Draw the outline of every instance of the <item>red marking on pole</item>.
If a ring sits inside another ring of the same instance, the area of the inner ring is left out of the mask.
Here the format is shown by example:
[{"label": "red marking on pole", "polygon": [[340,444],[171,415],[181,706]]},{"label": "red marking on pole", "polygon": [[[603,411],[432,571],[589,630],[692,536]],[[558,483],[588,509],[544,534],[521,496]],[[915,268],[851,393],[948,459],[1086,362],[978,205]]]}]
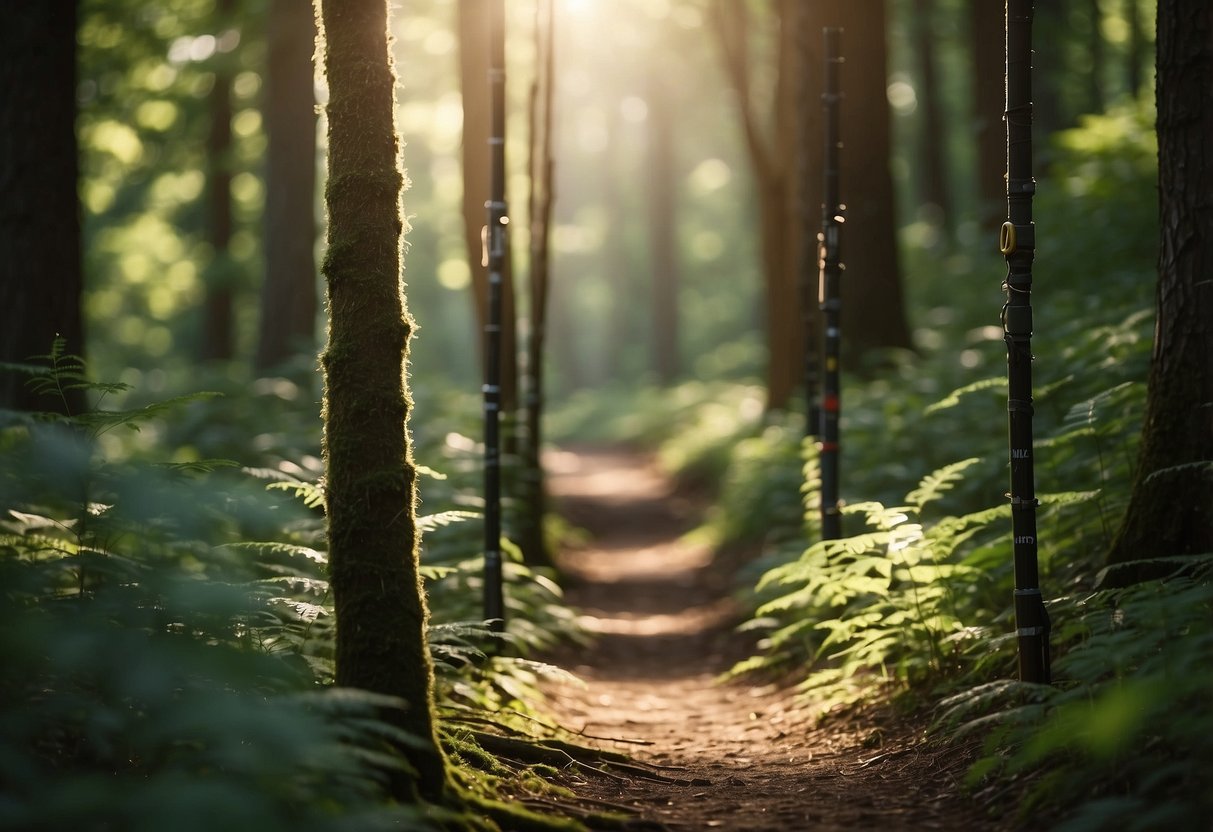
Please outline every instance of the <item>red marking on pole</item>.
[{"label": "red marking on pole", "polygon": [[831,394],[825,396],[823,402],[823,409],[830,412],[839,412],[839,396]]},{"label": "red marking on pole", "polygon": [[818,448],[820,452],[837,451],[839,447],[839,444],[834,442],[823,442],[818,442]]}]

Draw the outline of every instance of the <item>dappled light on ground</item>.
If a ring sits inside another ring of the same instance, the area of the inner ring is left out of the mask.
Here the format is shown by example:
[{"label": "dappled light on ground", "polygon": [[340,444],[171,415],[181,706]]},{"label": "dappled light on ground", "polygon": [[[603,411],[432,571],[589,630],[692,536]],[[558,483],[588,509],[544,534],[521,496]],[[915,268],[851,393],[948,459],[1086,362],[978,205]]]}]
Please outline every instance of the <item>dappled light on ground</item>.
[{"label": "dappled light on ground", "polygon": [[864,713],[816,723],[820,710],[799,699],[788,685],[718,679],[753,646],[733,630],[740,614],[731,597],[734,563],[716,559],[711,548],[686,534],[699,522],[700,502],[681,493],[641,454],[621,450],[583,449],[550,454],[551,487],[557,507],[571,522],[589,532],[589,543],[561,553],[570,602],[582,611],[581,621],[596,640],[590,648],[557,658],[586,684],[550,686],[551,703],[563,727],[611,750],[623,751],[654,768],[634,777],[612,775],[577,783],[579,794],[628,809],[646,821],[674,830],[799,830],[868,829],[878,825],[918,829],[990,829],[996,826],[977,815],[958,790],[966,756],[926,745],[921,729],[885,713]]}]

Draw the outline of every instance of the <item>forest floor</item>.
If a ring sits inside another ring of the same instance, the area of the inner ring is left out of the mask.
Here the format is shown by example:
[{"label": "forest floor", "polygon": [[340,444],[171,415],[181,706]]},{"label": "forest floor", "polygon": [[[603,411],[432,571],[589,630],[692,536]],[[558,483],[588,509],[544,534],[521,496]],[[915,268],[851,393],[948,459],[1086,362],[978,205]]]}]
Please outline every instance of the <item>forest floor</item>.
[{"label": "forest floor", "polygon": [[586,685],[564,684],[551,689],[551,706],[564,728],[583,735],[585,744],[623,753],[654,767],[663,779],[615,774],[576,783],[578,796],[627,807],[645,827],[684,830],[858,830],[862,829],[981,830],[1003,826],[984,816],[959,787],[968,756],[925,741],[922,721],[895,716],[890,709],[871,709],[815,724],[813,710],[785,685],[718,681],[718,676],[747,654],[751,645],[734,631],[739,613],[732,599],[734,565],[717,564],[709,547],[688,542],[683,535],[701,522],[705,500],[679,493],[648,457],[628,450],[582,448],[554,453],[548,461],[555,507],[572,523],[590,533],[589,543],[561,553],[568,602],[582,613],[584,626],[595,636],[592,646],[557,658]]}]

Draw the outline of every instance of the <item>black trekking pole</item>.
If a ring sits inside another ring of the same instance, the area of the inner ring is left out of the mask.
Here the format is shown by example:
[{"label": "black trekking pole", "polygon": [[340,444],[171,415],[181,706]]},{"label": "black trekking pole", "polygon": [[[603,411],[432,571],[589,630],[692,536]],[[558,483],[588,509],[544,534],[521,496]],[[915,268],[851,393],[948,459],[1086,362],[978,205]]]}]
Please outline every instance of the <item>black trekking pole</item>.
[{"label": "black trekking pole", "polygon": [[840,280],[844,267],[841,261],[841,234],[846,207],[840,202],[840,154],[841,148],[839,115],[840,103],[840,68],[843,61],[840,52],[842,28],[825,28],[823,32],[825,49],[825,90],[822,97],[825,118],[824,197],[822,212],[822,230],[819,235],[819,304],[823,317],[823,361],[819,455],[821,475],[821,522],[823,540],[839,539],[842,535],[839,490],[840,344]]},{"label": "black trekking pole", "polygon": [[498,632],[503,629],[505,620],[501,539],[501,457],[500,436],[502,287],[506,253],[507,207],[505,201],[505,184],[504,129],[505,125],[504,0],[489,0],[489,46],[490,58],[488,79],[490,86],[491,126],[489,142],[491,175],[490,197],[487,203],[487,228],[485,238],[488,272],[487,314],[484,328],[485,378],[483,389],[484,429],[484,522],[485,542],[484,565],[484,615]]},{"label": "black trekking pole", "polygon": [[1002,226],[999,246],[1009,268],[1003,286],[1007,297],[1001,314],[1008,359],[1008,404],[1010,479],[1014,569],[1014,606],[1021,681],[1047,684],[1050,680],[1049,621],[1039,586],[1036,517],[1037,500],[1034,491],[1032,371],[1031,335],[1033,327],[1030,301],[1035,240],[1032,206],[1035,183],[1032,174],[1032,143],[1031,39],[1033,0],[1006,0],[1006,69],[1007,195],[1008,219]]},{"label": "black trekking pole", "polygon": [[[810,149],[814,144],[809,135],[811,97],[815,94],[808,59],[798,72],[797,99],[800,104],[800,115],[797,120],[798,174],[800,181],[797,204],[803,225],[802,239],[798,255],[800,297],[803,335],[803,379],[805,394],[805,436],[819,440],[821,430],[819,353],[821,347],[818,337],[821,331],[819,304],[816,294],[820,277],[820,234],[817,229],[820,220],[816,211],[818,194],[814,192],[816,168]],[[807,6],[799,6],[797,10],[796,33],[799,50],[804,55],[811,55],[810,39],[816,35],[812,25],[812,17]]]}]

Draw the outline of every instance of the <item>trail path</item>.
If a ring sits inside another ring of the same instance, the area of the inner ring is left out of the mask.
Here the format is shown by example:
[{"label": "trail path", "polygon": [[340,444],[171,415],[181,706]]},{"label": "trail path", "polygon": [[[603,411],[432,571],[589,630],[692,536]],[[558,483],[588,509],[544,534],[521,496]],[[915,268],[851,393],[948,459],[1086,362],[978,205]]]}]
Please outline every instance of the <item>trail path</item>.
[{"label": "trail path", "polygon": [[701,519],[698,502],[678,494],[645,456],[623,450],[582,449],[555,453],[548,460],[556,509],[594,537],[586,547],[562,553],[570,603],[581,610],[597,639],[592,647],[567,658],[566,666],[587,683],[586,687],[563,686],[551,692],[563,726],[590,736],[630,739],[638,743],[596,742],[602,747],[625,752],[642,761],[673,767],[671,782],[612,778],[588,781],[577,789],[583,795],[631,807],[643,818],[672,830],[759,830],[993,829],[957,789],[964,763],[922,743],[921,731],[878,716],[814,729],[807,709],[780,687],[716,683],[717,675],[746,653],[732,630],[737,611],[729,597],[731,575],[713,564],[710,550],[679,539]]}]

